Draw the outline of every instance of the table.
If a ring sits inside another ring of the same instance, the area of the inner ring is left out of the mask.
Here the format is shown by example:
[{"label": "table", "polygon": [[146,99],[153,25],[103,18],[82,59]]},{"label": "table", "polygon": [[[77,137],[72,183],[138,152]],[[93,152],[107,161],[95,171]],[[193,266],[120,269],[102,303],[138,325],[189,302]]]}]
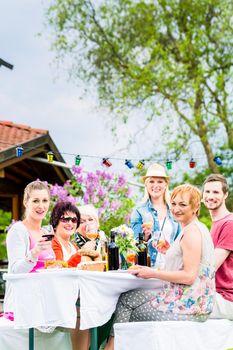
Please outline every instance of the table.
[{"label": "table", "polygon": [[33,328],[44,326],[75,328],[76,320],[76,301],[80,292],[80,310],[81,320],[80,329],[91,329],[91,350],[97,350],[97,334],[96,327],[103,325],[110,319],[115,309],[120,294],[129,290],[137,288],[160,288],[162,283],[158,280],[154,279],[147,280],[138,278],[124,271],[110,271],[108,272],[86,271],[75,269],[60,270],[56,271],[47,269],[38,273],[10,274],[5,274],[4,279],[11,283],[13,288],[15,303],[14,307],[15,325],[15,329],[30,328],[30,349],[33,349]]},{"label": "table", "polygon": [[43,326],[48,327],[48,326],[55,327],[75,328],[77,315],[76,308],[76,302],[78,297],[79,291],[78,281],[76,277],[76,270],[68,269],[69,270],[61,271],[43,270],[43,272],[38,273],[4,274],[3,278],[7,281],[12,284],[14,295],[14,306],[15,328],[35,328]]},{"label": "table", "polygon": [[86,329],[100,326],[106,323],[111,317],[115,310],[118,299],[121,293],[137,288],[148,289],[154,288],[159,290],[162,286],[162,281],[155,279],[142,279],[134,276],[124,271],[112,271],[104,272],[83,271],[77,270],[80,294],[80,313],[81,317],[80,322],[80,329]]},{"label": "table", "polygon": [[75,328],[77,316],[76,307],[76,303],[79,291],[78,285],[78,281],[76,277],[76,269],[62,270],[56,270],[41,270],[41,272],[33,273],[11,274],[4,274],[3,277],[13,288],[14,300],[14,329],[29,329],[29,350],[34,350],[34,328],[43,327],[56,327]]}]

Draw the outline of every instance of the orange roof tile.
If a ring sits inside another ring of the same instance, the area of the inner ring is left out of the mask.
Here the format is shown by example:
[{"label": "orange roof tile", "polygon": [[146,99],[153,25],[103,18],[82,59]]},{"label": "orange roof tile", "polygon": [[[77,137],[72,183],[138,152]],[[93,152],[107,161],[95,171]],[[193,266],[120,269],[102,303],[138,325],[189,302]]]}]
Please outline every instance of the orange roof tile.
[{"label": "orange roof tile", "polygon": [[40,136],[42,136],[48,134],[48,130],[31,128],[29,125],[16,124],[10,121],[0,121],[0,151],[2,151],[12,147],[13,146],[19,145],[27,141],[29,141]]}]

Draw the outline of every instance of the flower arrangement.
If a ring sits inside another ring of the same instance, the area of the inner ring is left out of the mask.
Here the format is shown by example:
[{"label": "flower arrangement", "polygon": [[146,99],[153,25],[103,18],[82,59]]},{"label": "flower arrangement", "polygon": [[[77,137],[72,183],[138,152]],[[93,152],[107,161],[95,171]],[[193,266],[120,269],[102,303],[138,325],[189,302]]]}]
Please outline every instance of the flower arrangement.
[{"label": "flower arrangement", "polygon": [[117,245],[119,248],[119,252],[126,260],[127,258],[127,252],[130,250],[135,252],[136,253],[138,252],[138,248],[136,246],[134,237],[134,233],[132,229],[128,226],[124,224],[121,225],[112,229],[115,233],[115,241]]}]

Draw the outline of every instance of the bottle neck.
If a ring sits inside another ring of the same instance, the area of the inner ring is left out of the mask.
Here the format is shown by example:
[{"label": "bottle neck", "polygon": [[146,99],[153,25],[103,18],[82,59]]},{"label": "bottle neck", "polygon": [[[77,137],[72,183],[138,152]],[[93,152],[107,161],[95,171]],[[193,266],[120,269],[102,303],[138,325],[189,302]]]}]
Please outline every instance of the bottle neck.
[{"label": "bottle neck", "polygon": [[139,242],[140,244],[143,243],[144,240],[143,236],[144,235],[140,233],[139,236]]}]

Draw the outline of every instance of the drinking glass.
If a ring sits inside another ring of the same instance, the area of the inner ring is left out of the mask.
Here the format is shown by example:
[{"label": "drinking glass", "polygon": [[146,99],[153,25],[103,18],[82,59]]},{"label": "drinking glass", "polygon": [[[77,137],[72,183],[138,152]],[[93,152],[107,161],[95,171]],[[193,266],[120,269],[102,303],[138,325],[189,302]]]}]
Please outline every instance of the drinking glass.
[{"label": "drinking glass", "polygon": [[136,261],[136,252],[130,249],[127,251],[127,255],[126,257],[127,263],[132,264],[130,265],[135,265]]},{"label": "drinking glass", "polygon": [[151,229],[153,226],[153,217],[151,213],[146,213],[144,214],[143,215],[143,227],[146,228],[147,228]]},{"label": "drinking glass", "polygon": [[51,241],[54,237],[54,233],[53,226],[51,225],[46,225],[42,227],[42,231],[43,231],[42,237],[46,238],[47,241]]},{"label": "drinking glass", "polygon": [[86,224],[86,237],[93,241],[97,239],[98,237],[98,232],[97,228],[95,224]]}]

